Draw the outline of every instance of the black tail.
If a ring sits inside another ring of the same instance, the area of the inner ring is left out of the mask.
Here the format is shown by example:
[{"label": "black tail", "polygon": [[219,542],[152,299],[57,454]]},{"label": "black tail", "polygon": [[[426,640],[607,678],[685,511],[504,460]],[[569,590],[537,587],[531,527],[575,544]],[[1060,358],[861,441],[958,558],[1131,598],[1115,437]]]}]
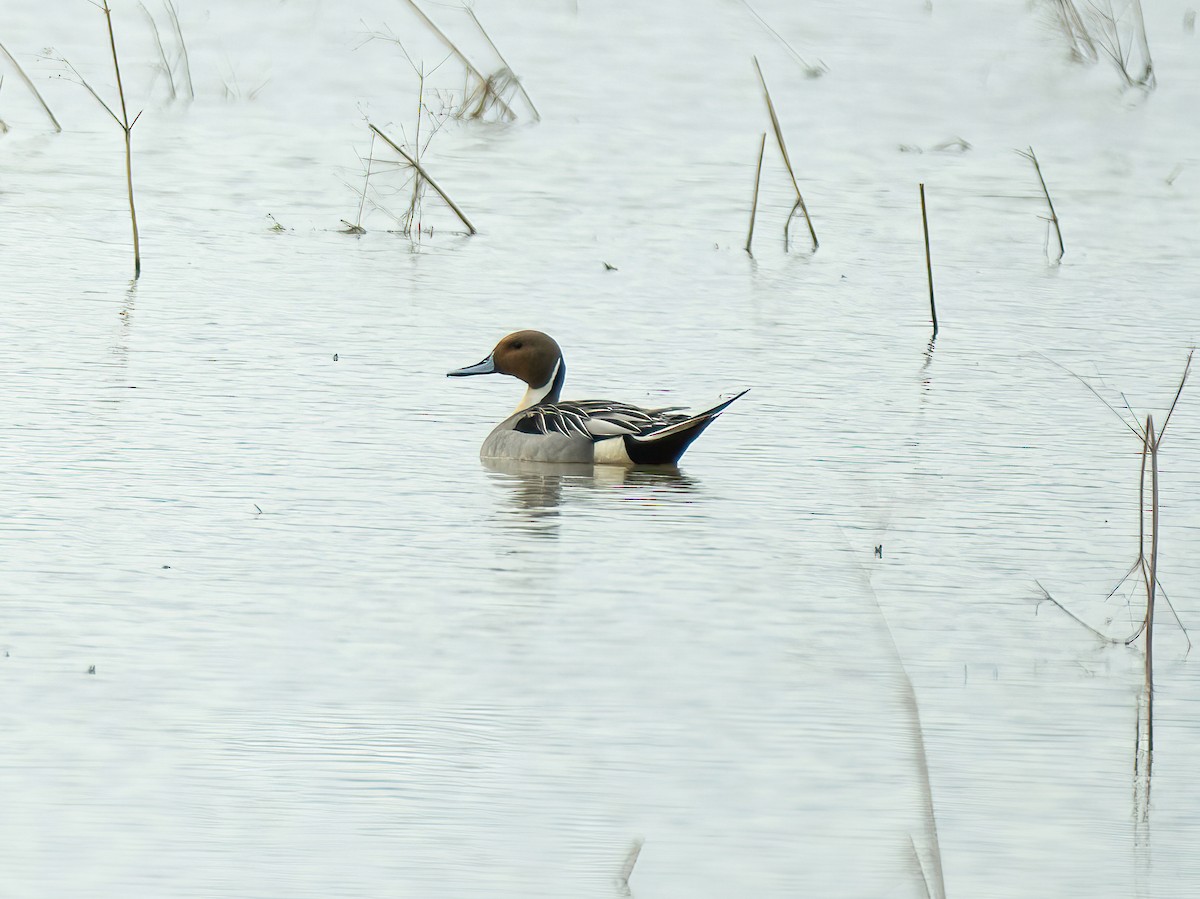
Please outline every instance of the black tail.
[{"label": "black tail", "polygon": [[712,408],[675,424],[643,436],[627,435],[624,439],[626,451],[633,463],[639,465],[668,465],[675,464],[694,440],[730,405],[749,391],[746,390]]}]

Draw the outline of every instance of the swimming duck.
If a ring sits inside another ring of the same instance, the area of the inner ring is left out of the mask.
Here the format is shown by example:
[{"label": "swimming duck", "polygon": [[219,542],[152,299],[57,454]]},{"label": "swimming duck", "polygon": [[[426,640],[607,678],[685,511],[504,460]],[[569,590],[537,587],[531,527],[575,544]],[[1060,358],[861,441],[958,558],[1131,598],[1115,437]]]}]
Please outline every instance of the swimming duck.
[{"label": "swimming duck", "polygon": [[507,459],[539,462],[638,465],[673,465],[714,419],[747,390],[695,416],[682,411],[682,407],[646,409],[618,402],[591,400],[567,402],[559,400],[567,370],[560,346],[547,334],[534,330],[523,330],[505,336],[484,361],[447,373],[448,378],[498,373],[513,376],[526,383],[527,389],[515,412],[496,427],[485,440],[480,453],[484,459]]}]

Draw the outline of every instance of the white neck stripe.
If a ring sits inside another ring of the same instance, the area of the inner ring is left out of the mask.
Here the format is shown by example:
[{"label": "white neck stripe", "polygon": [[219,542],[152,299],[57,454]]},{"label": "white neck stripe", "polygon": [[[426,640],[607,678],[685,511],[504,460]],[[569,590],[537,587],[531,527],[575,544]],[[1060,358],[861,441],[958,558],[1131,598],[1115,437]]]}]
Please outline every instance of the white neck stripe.
[{"label": "white neck stripe", "polygon": [[561,357],[555,364],[554,368],[547,382],[539,388],[528,387],[520,403],[515,411],[519,412],[543,401],[553,390],[561,364]]}]

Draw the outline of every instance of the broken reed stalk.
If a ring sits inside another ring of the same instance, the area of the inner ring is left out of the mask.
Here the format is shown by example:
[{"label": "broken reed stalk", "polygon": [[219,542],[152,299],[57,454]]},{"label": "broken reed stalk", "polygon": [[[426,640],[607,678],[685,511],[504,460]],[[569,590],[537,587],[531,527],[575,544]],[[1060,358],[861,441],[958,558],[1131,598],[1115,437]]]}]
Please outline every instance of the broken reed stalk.
[{"label": "broken reed stalk", "polygon": [[1056,261],[1060,261],[1065,254],[1065,250],[1058,217],[1057,216],[1036,156],[1031,146],[1025,151],[1016,151],[1021,155],[1030,160],[1034,167],[1044,194],[1050,213],[1050,221],[1054,227],[1060,248],[1060,252]]},{"label": "broken reed stalk", "polygon": [[184,65],[184,71],[190,99],[195,98],[191,73],[189,56],[183,36],[177,10],[172,0],[164,0],[164,5],[172,22],[180,47],[182,60]]},{"label": "broken reed stalk", "polygon": [[120,119],[105,103],[105,107],[113,118],[123,129],[126,155],[126,165],[127,187],[131,219],[135,264],[135,280],[139,279],[141,267],[139,237],[133,189],[131,154],[131,131],[141,113],[139,112],[131,122],[128,117],[127,107],[124,94],[110,10],[107,0],[103,0],[101,8],[106,18],[122,114]]},{"label": "broken reed stalk", "polygon": [[[1165,590],[1157,581],[1158,559],[1159,496],[1158,487],[1158,452],[1187,380],[1194,354],[1194,347],[1189,353],[1175,395],[1160,429],[1155,432],[1152,416],[1148,415],[1143,426],[1135,417],[1132,423],[1080,376],[1056,362],[1049,360],[1077,379],[1111,411],[1142,443],[1141,463],[1139,482],[1139,554],[1131,566],[1108,595],[1112,596],[1136,570],[1141,573],[1146,591],[1146,612],[1136,632],[1122,641],[1108,637],[1089,625],[1052,597],[1040,583],[1035,581],[1047,600],[1051,601],[1074,620],[1107,642],[1131,644],[1145,631],[1146,637],[1146,687],[1148,695],[1153,689],[1153,624],[1157,595],[1161,593],[1187,641],[1189,653],[1192,645],[1187,631],[1175,610]],[[1145,508],[1145,485],[1147,456],[1150,462],[1151,476],[1151,524],[1149,557],[1146,553]]]},{"label": "broken reed stalk", "polygon": [[925,183],[919,183],[926,258],[933,333],[931,337],[936,338],[938,331],[938,323],[934,295],[934,289],[931,260],[930,241],[925,198]]},{"label": "broken reed stalk", "polygon": [[162,68],[167,78],[171,101],[177,100],[177,92],[173,72],[166,55],[157,24],[145,4],[139,0],[139,5],[148,21],[155,39],[156,46],[159,53]]},{"label": "broken reed stalk", "polygon": [[399,146],[375,126],[371,124],[369,129],[384,140],[389,146],[406,160],[416,171],[435,191],[456,215],[468,230],[469,234],[474,235],[477,231],[462,211],[428,173],[420,162]]},{"label": "broken reed stalk", "polygon": [[[1145,682],[1147,697],[1149,704],[1148,715],[1152,721],[1153,683],[1153,632],[1158,546],[1159,521],[1158,462],[1158,452],[1159,440],[1155,434],[1152,415],[1147,415],[1145,429],[1145,444],[1150,448],[1151,470],[1151,500],[1152,504],[1151,525],[1151,548],[1147,586],[1147,601],[1145,617]],[[1152,730],[1149,731],[1147,750],[1153,751]]]},{"label": "broken reed stalk", "polygon": [[54,127],[57,134],[62,132],[61,126],[38,90],[14,56],[0,42],[0,51],[7,58],[30,91],[38,101]]},{"label": "broken reed stalk", "polygon": [[516,115],[508,104],[493,89],[491,80],[482,73],[432,20],[423,11],[414,0],[405,0],[423,22],[456,57],[462,63],[469,73],[479,80],[485,91],[492,93],[503,114],[512,119],[516,119]]},{"label": "broken reed stalk", "polygon": [[1137,22],[1137,29],[1139,41],[1141,48],[1144,66],[1142,75],[1138,80],[1137,85],[1151,89],[1156,86],[1156,78],[1154,74],[1152,61],[1149,48],[1142,7],[1140,0],[1133,0],[1132,4]]},{"label": "broken reed stalk", "polygon": [[809,230],[812,242],[812,248],[814,252],[820,247],[814,228],[792,167],[782,133],[781,126],[771,97],[757,58],[752,57],[759,80],[763,90],[777,143],[797,196],[797,200],[785,224],[785,247],[787,245],[790,222],[797,208],[802,211]]},{"label": "broken reed stalk", "polygon": [[540,114],[524,87],[520,78],[515,74],[505,58],[477,18],[471,5],[464,8],[497,57],[508,71],[512,74],[518,90],[528,105],[536,122],[541,120]]},{"label": "broken reed stalk", "polygon": [[755,223],[762,164],[765,152],[766,132],[763,132],[761,139],[755,178],[751,213],[748,236],[745,248],[745,251],[752,256],[752,251],[751,249]]}]

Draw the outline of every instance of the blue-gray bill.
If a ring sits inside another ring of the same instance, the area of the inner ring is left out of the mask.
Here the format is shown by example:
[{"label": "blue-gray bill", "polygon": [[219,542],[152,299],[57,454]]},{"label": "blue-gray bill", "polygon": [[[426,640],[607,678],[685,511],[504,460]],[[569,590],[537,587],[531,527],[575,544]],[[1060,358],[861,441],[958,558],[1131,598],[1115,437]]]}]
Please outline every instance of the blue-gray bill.
[{"label": "blue-gray bill", "polygon": [[492,356],[489,357],[474,365],[469,366],[447,373],[447,377],[461,377],[494,373],[496,370]]}]

